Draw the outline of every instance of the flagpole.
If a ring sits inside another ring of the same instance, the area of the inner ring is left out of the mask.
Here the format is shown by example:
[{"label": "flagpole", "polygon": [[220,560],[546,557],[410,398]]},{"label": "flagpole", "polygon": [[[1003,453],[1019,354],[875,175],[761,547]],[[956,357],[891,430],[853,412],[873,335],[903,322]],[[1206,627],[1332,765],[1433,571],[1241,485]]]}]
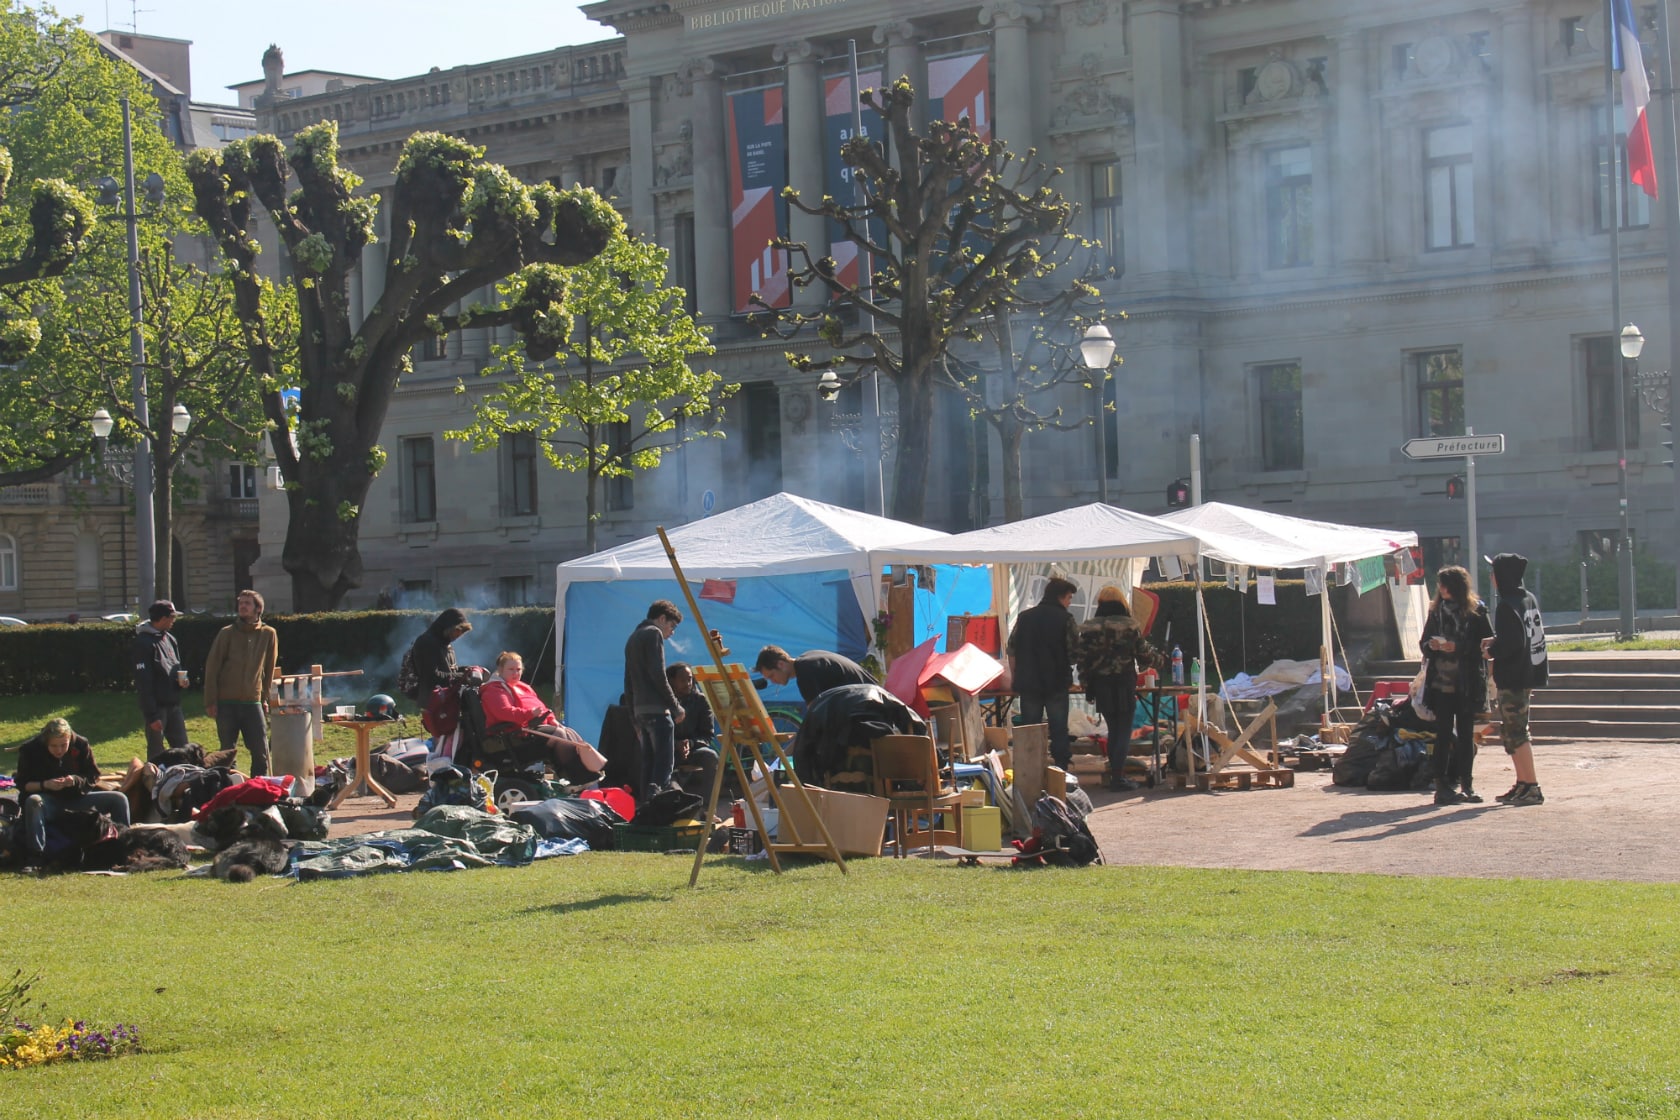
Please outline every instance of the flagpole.
[{"label": "flagpole", "polygon": [[1619,159],[1615,58],[1619,52],[1619,31],[1614,15],[1613,0],[1605,0],[1604,9],[1606,36],[1605,71],[1610,205],[1609,209],[1612,322],[1609,344],[1615,371],[1615,391],[1614,410],[1617,436],[1618,474],[1619,536],[1617,543],[1618,635],[1623,640],[1631,639],[1635,633],[1627,461],[1627,424],[1626,361],[1619,348],[1622,323],[1620,229],[1622,218],[1622,165]]},{"label": "flagpole", "polygon": [[[1657,179],[1666,235],[1670,357],[1668,366],[1671,386],[1680,370],[1680,188],[1680,131],[1676,125],[1676,88],[1675,57],[1667,2],[1657,5],[1659,44],[1661,63],[1661,89],[1651,91],[1660,100],[1657,113],[1658,143],[1663,159]],[[1680,552],[1680,464],[1673,471],[1674,509],[1676,517],[1676,550]],[[1680,614],[1680,564],[1676,564],[1676,611]],[[1674,419],[1673,390],[1670,394],[1670,421]]]}]

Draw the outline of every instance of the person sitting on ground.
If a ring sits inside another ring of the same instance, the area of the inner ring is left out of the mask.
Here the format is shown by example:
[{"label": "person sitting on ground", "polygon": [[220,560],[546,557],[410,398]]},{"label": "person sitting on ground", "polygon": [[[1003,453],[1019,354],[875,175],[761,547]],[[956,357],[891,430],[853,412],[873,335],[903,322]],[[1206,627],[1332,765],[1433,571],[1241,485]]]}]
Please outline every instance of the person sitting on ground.
[{"label": "person sitting on ground", "polygon": [[607,760],[576,732],[563,724],[522,679],[523,659],[517,652],[504,651],[496,658],[496,676],[478,689],[487,727],[493,730],[499,725],[512,725],[523,731],[514,744],[514,753],[523,760],[541,758],[549,764],[558,776],[573,784],[583,784],[598,780]]},{"label": "person sitting on ground", "polygon": [[1137,785],[1123,775],[1129,751],[1136,708],[1136,680],[1139,664],[1162,669],[1166,660],[1144,637],[1119,587],[1110,584],[1100,590],[1094,616],[1077,627],[1075,659],[1086,696],[1103,717],[1107,733],[1109,770],[1107,784],[1111,790],[1133,790]]},{"label": "person sitting on ground", "polygon": [[49,719],[40,732],[20,746],[14,777],[23,805],[25,865],[39,865],[45,855],[47,826],[68,810],[91,807],[107,814],[119,825],[130,824],[129,802],[122,792],[96,789],[101,776],[87,739],[74,733],[66,718]]},{"label": "person sitting on ground", "polygon": [[808,705],[824,692],[837,687],[858,684],[880,684],[877,678],[857,663],[839,654],[821,650],[810,650],[794,659],[786,650],[776,645],[766,645],[759,654],[754,667],[764,678],[777,685],[784,685],[792,681],[796,684],[802,699]]},{"label": "person sitting on ground", "polygon": [[704,797],[709,797],[719,755],[714,742],[716,733],[714,717],[706,698],[696,686],[693,671],[686,662],[677,662],[667,667],[666,675],[684,710],[683,718],[675,725],[675,779],[686,791]]}]

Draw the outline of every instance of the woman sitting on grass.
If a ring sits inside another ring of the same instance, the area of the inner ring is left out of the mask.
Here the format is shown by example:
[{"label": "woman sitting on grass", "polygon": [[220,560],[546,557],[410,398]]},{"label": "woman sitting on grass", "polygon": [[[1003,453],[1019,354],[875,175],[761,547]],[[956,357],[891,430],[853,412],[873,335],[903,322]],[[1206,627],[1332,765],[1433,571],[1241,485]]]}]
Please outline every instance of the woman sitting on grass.
[{"label": "woman sitting on grass", "polygon": [[117,824],[130,824],[129,803],[123,793],[95,789],[101,776],[87,739],[74,733],[67,719],[55,718],[48,721],[40,733],[20,746],[15,775],[16,785],[23,800],[25,864],[38,865],[45,859],[47,825],[69,809],[92,808],[107,813]]},{"label": "woman sitting on grass", "polygon": [[523,659],[517,652],[505,651],[498,655],[495,678],[480,687],[479,694],[487,727],[493,734],[499,725],[513,725],[524,732],[514,744],[514,752],[521,760],[543,758],[559,776],[574,784],[584,784],[598,779],[606,764],[605,757],[570,728],[564,726],[529,685],[522,681]]}]

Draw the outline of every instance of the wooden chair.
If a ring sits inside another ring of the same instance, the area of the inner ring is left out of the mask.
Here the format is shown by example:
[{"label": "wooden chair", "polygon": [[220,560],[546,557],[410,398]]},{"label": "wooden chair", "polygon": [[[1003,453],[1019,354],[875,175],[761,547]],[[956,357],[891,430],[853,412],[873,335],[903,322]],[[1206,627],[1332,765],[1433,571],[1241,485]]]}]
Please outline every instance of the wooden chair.
[{"label": "wooden chair", "polygon": [[[921,839],[935,853],[941,842],[960,847],[961,829],[961,797],[957,790],[944,784],[938,762],[935,742],[931,736],[892,735],[874,739],[871,746],[877,794],[890,802],[893,815],[895,855],[904,858],[915,840]],[[955,828],[937,828],[937,816],[949,813]],[[925,826],[918,826],[918,817],[925,817]]]}]

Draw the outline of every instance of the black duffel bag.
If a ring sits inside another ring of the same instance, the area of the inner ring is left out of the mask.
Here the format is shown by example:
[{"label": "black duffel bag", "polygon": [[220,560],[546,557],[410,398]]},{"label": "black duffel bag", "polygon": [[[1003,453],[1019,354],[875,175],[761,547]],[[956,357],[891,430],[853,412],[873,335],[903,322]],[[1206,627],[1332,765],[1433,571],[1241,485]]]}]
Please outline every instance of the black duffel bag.
[{"label": "black duffel bag", "polygon": [[568,798],[519,802],[508,813],[510,820],[531,826],[540,837],[548,839],[583,839],[593,851],[611,850],[613,844],[613,825],[625,823],[623,817],[603,801],[591,798]]}]

